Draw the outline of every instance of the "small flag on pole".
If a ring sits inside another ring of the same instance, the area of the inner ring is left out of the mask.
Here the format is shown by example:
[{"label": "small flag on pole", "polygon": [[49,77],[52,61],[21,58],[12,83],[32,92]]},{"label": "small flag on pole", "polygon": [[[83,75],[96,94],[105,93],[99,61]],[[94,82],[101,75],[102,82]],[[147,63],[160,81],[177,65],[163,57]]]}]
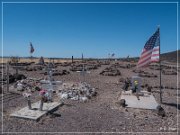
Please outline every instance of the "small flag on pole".
[{"label": "small flag on pole", "polygon": [[149,39],[146,43],[142,51],[140,59],[139,59],[137,67],[140,68],[140,67],[144,67],[148,65],[152,62],[159,62],[160,48],[160,36],[159,27],[156,31]]},{"label": "small flag on pole", "polygon": [[115,55],[114,52],[111,56],[112,57],[116,56]]},{"label": "small flag on pole", "polygon": [[30,43],[30,52],[31,54],[35,51],[33,46],[31,42]]}]

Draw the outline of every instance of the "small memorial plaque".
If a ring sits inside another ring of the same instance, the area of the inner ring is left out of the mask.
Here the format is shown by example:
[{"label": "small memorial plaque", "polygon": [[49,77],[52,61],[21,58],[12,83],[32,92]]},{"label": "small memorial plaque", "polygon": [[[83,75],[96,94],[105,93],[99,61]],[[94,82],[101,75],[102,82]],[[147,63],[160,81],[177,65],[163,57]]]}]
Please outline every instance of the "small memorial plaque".
[{"label": "small memorial plaque", "polygon": [[132,81],[131,79],[132,85],[132,90],[136,92],[140,92],[141,90],[142,79],[138,76],[132,76]]}]

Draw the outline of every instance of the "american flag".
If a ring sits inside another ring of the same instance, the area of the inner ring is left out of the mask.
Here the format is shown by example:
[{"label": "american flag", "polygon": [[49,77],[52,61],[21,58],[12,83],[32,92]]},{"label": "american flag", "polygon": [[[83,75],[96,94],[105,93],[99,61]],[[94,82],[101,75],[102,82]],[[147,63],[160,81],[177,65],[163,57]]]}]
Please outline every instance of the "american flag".
[{"label": "american flag", "polygon": [[34,52],[34,48],[31,42],[30,43],[30,53],[33,53]]},{"label": "american flag", "polygon": [[160,36],[159,27],[156,31],[149,39],[146,43],[142,51],[140,59],[139,59],[137,67],[140,68],[140,67],[144,67],[148,65],[152,62],[157,62],[159,61],[160,49]]}]

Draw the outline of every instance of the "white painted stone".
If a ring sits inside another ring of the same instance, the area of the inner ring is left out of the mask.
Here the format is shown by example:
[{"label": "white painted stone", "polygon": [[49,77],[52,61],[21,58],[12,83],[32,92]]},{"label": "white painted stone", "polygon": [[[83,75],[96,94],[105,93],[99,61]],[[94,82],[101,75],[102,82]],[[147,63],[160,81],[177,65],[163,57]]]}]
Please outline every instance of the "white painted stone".
[{"label": "white painted stone", "polygon": [[20,83],[17,84],[17,89],[18,91],[22,91],[23,89],[23,85]]},{"label": "white painted stone", "polygon": [[61,98],[64,99],[68,99],[68,94],[67,93],[63,93],[62,95],[61,93]]},{"label": "white painted stone", "polygon": [[86,97],[80,97],[80,100],[84,102],[85,102],[89,99]]}]

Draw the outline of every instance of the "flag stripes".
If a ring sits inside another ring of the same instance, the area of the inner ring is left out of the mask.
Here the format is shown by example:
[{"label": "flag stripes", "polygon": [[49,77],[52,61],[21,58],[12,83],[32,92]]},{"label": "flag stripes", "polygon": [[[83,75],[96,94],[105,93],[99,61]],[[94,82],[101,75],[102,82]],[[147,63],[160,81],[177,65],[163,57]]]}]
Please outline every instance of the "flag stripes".
[{"label": "flag stripes", "polygon": [[159,57],[160,53],[159,55],[160,43],[160,38],[159,27],[156,31],[149,39],[146,43],[142,51],[140,59],[139,59],[137,67],[140,68],[140,67],[144,67],[148,65],[152,62],[157,62],[159,61]]}]

